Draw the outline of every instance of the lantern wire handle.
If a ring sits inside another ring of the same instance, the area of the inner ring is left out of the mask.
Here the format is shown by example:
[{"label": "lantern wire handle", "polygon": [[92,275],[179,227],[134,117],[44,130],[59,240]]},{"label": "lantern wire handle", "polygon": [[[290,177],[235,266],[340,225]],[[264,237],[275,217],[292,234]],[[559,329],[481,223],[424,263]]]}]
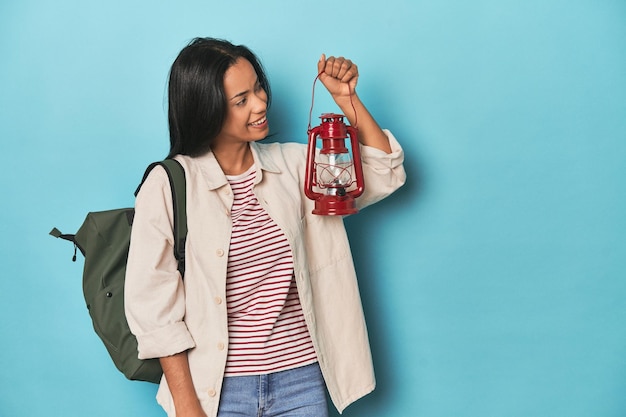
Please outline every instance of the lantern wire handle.
[{"label": "lantern wire handle", "polygon": [[[309,114],[308,129],[309,132],[311,129],[311,123],[312,113],[314,105],[315,85],[317,81],[324,72],[325,71],[321,71],[315,78],[313,83],[312,92],[312,102]],[[350,91],[350,103],[354,112],[355,118],[355,122],[353,126],[356,130],[358,121],[358,116],[352,98],[352,91]]]}]

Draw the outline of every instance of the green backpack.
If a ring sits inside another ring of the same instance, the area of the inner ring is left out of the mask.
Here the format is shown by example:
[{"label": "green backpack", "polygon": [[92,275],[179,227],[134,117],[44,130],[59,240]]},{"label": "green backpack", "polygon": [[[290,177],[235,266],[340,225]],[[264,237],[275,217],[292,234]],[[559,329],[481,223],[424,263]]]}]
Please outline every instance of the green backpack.
[{"label": "green backpack", "polygon": [[[49,233],[55,237],[74,242],[74,262],[77,247],[85,257],[83,276],[83,293],[95,331],[104,343],[116,367],[129,379],[159,383],[162,375],[162,370],[158,359],[138,360],[137,340],[130,330],[126,318],[124,308],[124,282],[134,208],[123,208],[108,211],[90,212],[75,235],[63,234],[55,228]],[[151,164],[147,169],[139,186],[135,192],[136,195],[152,169],[158,165],[163,166],[168,174],[173,198],[174,212],[174,233],[175,239],[174,252],[180,273],[184,276],[184,259],[185,243],[187,232],[185,171],[179,163],[171,158]]]}]

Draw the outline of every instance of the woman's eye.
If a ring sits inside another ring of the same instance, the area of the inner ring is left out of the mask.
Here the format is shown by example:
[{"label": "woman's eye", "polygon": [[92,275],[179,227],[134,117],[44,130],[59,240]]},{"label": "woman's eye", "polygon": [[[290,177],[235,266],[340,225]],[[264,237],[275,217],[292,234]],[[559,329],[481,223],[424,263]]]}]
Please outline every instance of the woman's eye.
[{"label": "woman's eye", "polygon": [[247,101],[247,99],[245,98],[241,100],[236,103],[236,106],[240,106],[244,105]]}]

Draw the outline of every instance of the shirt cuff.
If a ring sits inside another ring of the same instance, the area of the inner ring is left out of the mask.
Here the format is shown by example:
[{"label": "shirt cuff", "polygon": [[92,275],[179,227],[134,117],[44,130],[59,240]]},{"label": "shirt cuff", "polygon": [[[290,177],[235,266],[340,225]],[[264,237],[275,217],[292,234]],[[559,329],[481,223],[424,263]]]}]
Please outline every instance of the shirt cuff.
[{"label": "shirt cuff", "polygon": [[173,355],[195,347],[195,343],[184,322],[178,322],[167,326],[167,327],[137,336],[138,346],[138,355],[139,359],[147,359],[164,357]]},{"label": "shirt cuff", "polygon": [[361,157],[364,163],[366,163],[374,167],[387,168],[395,168],[403,164],[404,158],[403,149],[392,133],[386,129],[382,129],[389,141],[391,149],[391,153],[386,153],[385,151],[369,146],[361,145],[360,148]]}]

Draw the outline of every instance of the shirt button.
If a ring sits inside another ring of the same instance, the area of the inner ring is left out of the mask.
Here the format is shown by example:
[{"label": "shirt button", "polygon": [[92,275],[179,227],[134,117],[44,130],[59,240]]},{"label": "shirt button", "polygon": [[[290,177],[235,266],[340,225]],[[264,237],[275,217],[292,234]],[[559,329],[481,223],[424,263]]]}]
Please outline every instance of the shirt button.
[{"label": "shirt button", "polygon": [[219,296],[214,298],[215,303],[218,305],[222,304],[223,301],[221,297],[220,298]]},{"label": "shirt button", "polygon": [[223,351],[225,347],[225,345],[221,342],[220,341],[217,345],[218,350]]},{"label": "shirt button", "polygon": [[218,249],[216,252],[216,254],[218,257],[222,257],[224,255],[224,251],[222,249]]},{"label": "shirt button", "polygon": [[216,393],[217,392],[213,389],[209,389],[207,392],[207,394],[211,397],[215,397]]}]

